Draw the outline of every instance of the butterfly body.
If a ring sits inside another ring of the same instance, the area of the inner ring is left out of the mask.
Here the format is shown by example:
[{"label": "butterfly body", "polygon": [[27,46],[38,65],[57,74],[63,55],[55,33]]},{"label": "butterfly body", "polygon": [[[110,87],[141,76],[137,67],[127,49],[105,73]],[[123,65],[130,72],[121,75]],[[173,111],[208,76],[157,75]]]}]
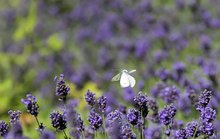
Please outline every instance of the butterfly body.
[{"label": "butterfly body", "polygon": [[112,79],[112,81],[119,81],[120,79],[120,84],[122,88],[128,87],[131,86],[129,87],[134,87],[135,83],[136,83],[135,78],[130,75],[132,73],[136,71],[137,70],[133,70],[129,71],[124,69],[125,70],[122,70],[119,74],[115,75]]}]

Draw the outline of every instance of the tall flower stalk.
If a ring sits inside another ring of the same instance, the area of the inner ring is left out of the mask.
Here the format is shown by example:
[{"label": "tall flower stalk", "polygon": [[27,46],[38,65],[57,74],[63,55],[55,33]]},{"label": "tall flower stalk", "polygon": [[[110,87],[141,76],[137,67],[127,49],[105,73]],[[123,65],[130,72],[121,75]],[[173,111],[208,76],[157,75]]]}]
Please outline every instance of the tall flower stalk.
[{"label": "tall flower stalk", "polygon": [[67,121],[65,116],[63,115],[65,114],[61,114],[57,111],[53,111],[50,115],[51,123],[54,128],[59,131],[63,131],[64,135],[64,138],[67,139],[68,139],[68,137],[65,131],[65,130],[67,127]]},{"label": "tall flower stalk", "polygon": [[38,129],[41,134],[44,129],[46,127],[42,124],[44,123],[40,123],[37,116],[38,116],[39,110],[39,104],[38,106],[36,97],[30,94],[27,94],[26,97],[26,99],[21,99],[21,101],[24,105],[25,104],[27,112],[34,116],[38,125]]}]

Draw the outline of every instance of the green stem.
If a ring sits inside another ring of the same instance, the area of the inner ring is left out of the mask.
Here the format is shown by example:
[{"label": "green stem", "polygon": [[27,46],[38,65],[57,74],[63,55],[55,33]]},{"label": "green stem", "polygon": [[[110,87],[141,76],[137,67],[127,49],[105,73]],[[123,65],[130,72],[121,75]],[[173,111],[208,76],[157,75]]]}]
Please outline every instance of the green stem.
[{"label": "green stem", "polygon": [[[142,126],[141,124],[141,128],[140,131],[141,129],[140,133],[141,137],[139,138],[143,139],[144,133],[143,135],[143,131],[144,123],[143,124]],[[141,111],[141,117],[143,118],[143,122],[144,121],[144,117],[142,115],[142,109]]]},{"label": "green stem", "polygon": [[35,116],[36,122],[37,120],[38,128],[40,125],[39,121],[37,117],[38,116]]},{"label": "green stem", "polygon": [[43,126],[41,122],[41,125],[37,117],[38,116],[34,116],[36,120],[38,125],[38,129],[41,135],[42,132],[41,127],[42,126]]},{"label": "green stem", "polygon": [[96,130],[95,133],[95,139],[98,139],[98,135]]},{"label": "green stem", "polygon": [[105,139],[107,139],[107,134],[105,124],[105,117],[103,112],[102,117],[103,121],[103,125],[104,131]]},{"label": "green stem", "polygon": [[171,136],[172,128],[173,120],[171,120],[171,123],[169,128],[170,130],[170,134]]},{"label": "green stem", "polygon": [[65,137],[65,139],[69,139],[68,138],[65,131],[63,129],[63,133]]}]

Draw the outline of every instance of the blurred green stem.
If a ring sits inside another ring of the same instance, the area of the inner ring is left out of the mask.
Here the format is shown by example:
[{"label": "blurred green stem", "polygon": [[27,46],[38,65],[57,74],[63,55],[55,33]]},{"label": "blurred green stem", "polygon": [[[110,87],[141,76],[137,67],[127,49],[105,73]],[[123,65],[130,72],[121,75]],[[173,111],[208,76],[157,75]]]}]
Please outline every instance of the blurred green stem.
[{"label": "blurred green stem", "polygon": [[103,125],[105,137],[105,139],[107,139],[107,133],[105,125],[105,116],[103,112],[102,117],[103,121]]},{"label": "blurred green stem", "polygon": [[67,137],[65,130],[63,130],[64,135],[65,139],[68,139],[68,135]]}]

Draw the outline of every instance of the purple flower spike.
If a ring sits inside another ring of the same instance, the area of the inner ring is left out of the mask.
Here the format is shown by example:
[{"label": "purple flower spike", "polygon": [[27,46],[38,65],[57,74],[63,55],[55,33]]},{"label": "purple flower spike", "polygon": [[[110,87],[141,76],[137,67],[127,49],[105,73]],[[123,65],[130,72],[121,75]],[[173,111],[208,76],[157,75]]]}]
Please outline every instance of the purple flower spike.
[{"label": "purple flower spike", "polygon": [[139,92],[137,96],[134,97],[134,102],[138,109],[144,109],[142,108],[146,107],[148,100],[147,96],[145,94],[144,96],[142,92]]},{"label": "purple flower spike", "polygon": [[53,132],[47,131],[43,131],[41,135],[41,139],[55,139],[55,136]]},{"label": "purple flower spike", "polygon": [[22,103],[26,105],[27,112],[30,113],[30,114],[35,116],[36,118],[37,116],[39,111],[39,107],[36,101],[37,101],[36,97],[31,95],[32,94],[27,94],[26,97],[26,99],[21,99]]},{"label": "purple flower spike", "polygon": [[149,111],[148,110],[148,105],[147,107],[148,101],[148,97],[147,96],[142,94],[142,92],[139,92],[137,96],[134,97],[134,102],[139,111],[141,112],[143,117],[146,117]]},{"label": "purple flower spike", "polygon": [[214,121],[214,120],[216,117],[216,111],[209,107],[206,107],[205,109],[201,111],[201,120],[206,122],[210,122]]},{"label": "purple flower spike", "polygon": [[23,132],[21,124],[17,122],[18,123],[13,124],[12,129],[11,127],[10,132],[7,133],[4,137],[4,139],[28,139],[28,137],[23,136]]},{"label": "purple flower spike", "polygon": [[64,75],[62,74],[61,73],[59,78],[55,77],[55,79],[54,79],[56,82],[56,96],[58,96],[60,101],[66,101],[66,98],[67,96],[70,92],[70,87],[69,86],[65,84]]},{"label": "purple flower spike", "polygon": [[0,135],[3,137],[8,133],[9,129],[8,123],[7,125],[4,121],[0,120]]},{"label": "purple flower spike", "polygon": [[137,125],[139,121],[139,119],[140,113],[135,109],[129,109],[127,115],[128,122],[132,124],[133,125]]},{"label": "purple flower spike", "polygon": [[104,113],[106,109],[107,99],[105,96],[101,96],[98,100],[98,102],[99,110],[103,113]]},{"label": "purple flower spike", "polygon": [[162,137],[162,132],[160,131],[162,131],[160,127],[150,127],[146,129],[145,132],[145,138],[148,139],[161,139]]},{"label": "purple flower spike", "polygon": [[193,122],[187,123],[186,126],[186,136],[187,138],[192,137],[193,137],[196,131],[196,130],[198,123],[194,121]]},{"label": "purple flower spike", "polygon": [[19,122],[21,111],[17,110],[19,111],[15,111],[9,110],[8,113],[10,117],[10,123],[13,124],[17,124],[15,123]]},{"label": "purple flower spike", "polygon": [[93,107],[95,104],[96,102],[95,95],[96,94],[92,93],[89,89],[85,95],[85,99],[88,104],[89,105]]},{"label": "purple flower spike", "polygon": [[166,103],[172,103],[176,101],[179,97],[180,92],[179,89],[174,86],[167,86],[169,87],[165,87],[162,91],[161,89],[160,96]]},{"label": "purple flower spike", "polygon": [[102,126],[103,122],[102,123],[102,118],[99,114],[95,113],[93,109],[90,111],[90,114],[88,120],[90,124],[90,126],[91,126],[93,130],[97,130]]},{"label": "purple flower spike", "polygon": [[205,108],[208,104],[211,98],[212,93],[210,92],[212,91],[204,90],[200,95],[198,101],[199,99],[198,104],[196,109],[200,111]]},{"label": "purple flower spike", "polygon": [[180,129],[176,131],[176,138],[179,139],[187,139],[186,136],[186,130],[184,129]]},{"label": "purple flower spike", "polygon": [[85,131],[85,127],[80,115],[81,114],[77,114],[77,129],[80,133],[81,132]]},{"label": "purple flower spike", "polygon": [[176,108],[172,105],[168,105],[170,106],[166,106],[159,114],[160,121],[165,125],[169,125],[171,122],[171,121],[175,115],[176,113]]},{"label": "purple flower spike", "polygon": [[107,120],[109,124],[110,124],[117,120],[121,120],[122,116],[122,113],[118,110],[114,110],[116,111],[113,111],[107,115]]},{"label": "purple flower spike", "polygon": [[66,129],[67,125],[67,121],[65,116],[64,115],[59,113],[60,112],[55,111],[50,114],[51,123],[53,127],[59,130],[63,130]]},{"label": "purple flower spike", "polygon": [[121,131],[122,139],[136,139],[136,135],[133,133],[131,128],[129,124],[126,124],[121,126]]},{"label": "purple flower spike", "polygon": [[213,123],[205,122],[201,122],[199,126],[198,131],[203,134],[208,136],[212,136],[214,133],[214,128]]}]

